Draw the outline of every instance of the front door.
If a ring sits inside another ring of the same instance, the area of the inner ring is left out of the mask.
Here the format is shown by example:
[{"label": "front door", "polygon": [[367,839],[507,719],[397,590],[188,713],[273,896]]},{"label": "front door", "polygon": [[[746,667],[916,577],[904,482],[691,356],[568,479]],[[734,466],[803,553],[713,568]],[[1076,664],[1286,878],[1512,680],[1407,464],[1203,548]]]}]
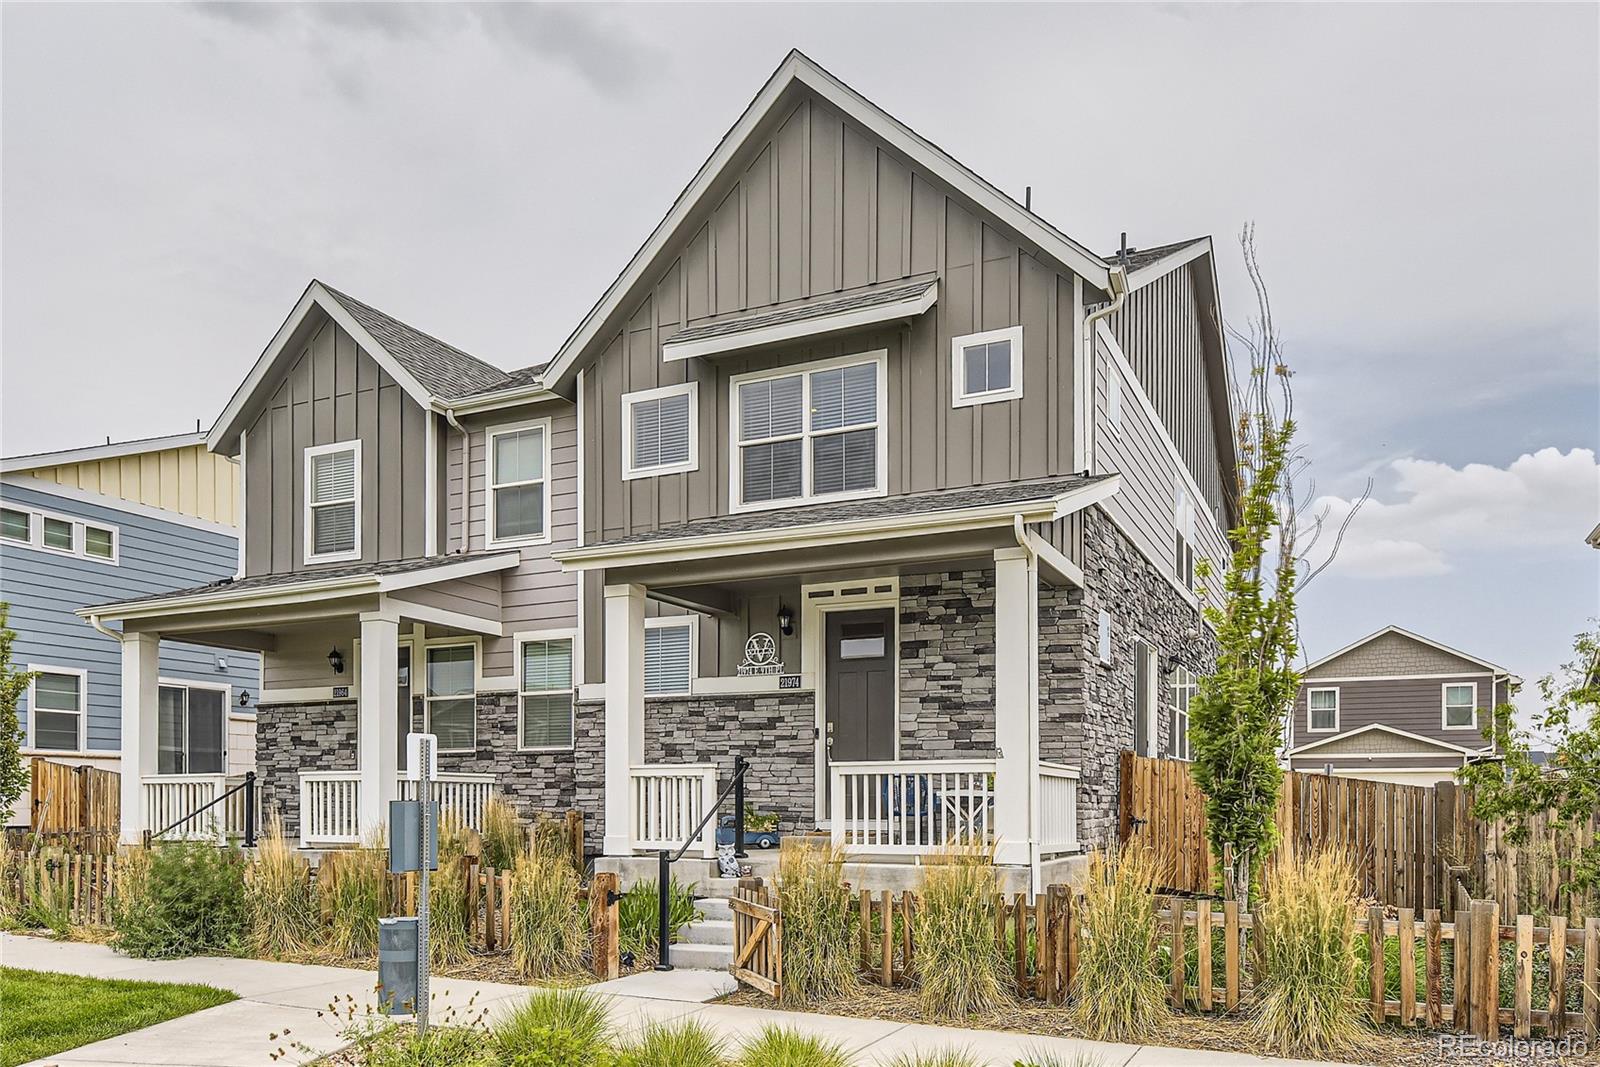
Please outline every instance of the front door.
[{"label": "front door", "polygon": [[895,680],[896,662],[894,608],[826,612],[825,712],[827,760],[832,761],[891,760],[895,755]]}]

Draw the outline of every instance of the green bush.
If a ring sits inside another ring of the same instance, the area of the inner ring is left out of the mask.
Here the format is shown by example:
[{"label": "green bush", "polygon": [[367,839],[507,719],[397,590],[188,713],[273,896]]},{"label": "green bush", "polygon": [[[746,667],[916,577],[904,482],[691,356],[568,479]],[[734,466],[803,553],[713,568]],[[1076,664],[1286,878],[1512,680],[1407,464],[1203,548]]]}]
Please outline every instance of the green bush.
[{"label": "green bush", "polygon": [[720,1067],[725,1061],[725,1049],[722,1041],[708,1028],[694,1019],[670,1024],[649,1024],[637,1039],[625,1044],[618,1050],[608,1067]]},{"label": "green bush", "polygon": [[[636,882],[621,898],[618,905],[619,947],[623,953],[632,953],[640,963],[654,961],[657,953],[659,902],[656,880]],[[694,902],[693,885],[684,886],[673,878],[668,890],[668,914],[670,939],[676,942],[678,930],[702,917]]]},{"label": "green bush", "polygon": [[1264,898],[1258,910],[1257,929],[1264,953],[1264,976],[1256,998],[1253,1025],[1259,1037],[1276,1055],[1324,1057],[1355,1049],[1361,1025],[1361,1005],[1354,993],[1361,965],[1355,946],[1354,924],[1357,883],[1348,858],[1328,850],[1306,859],[1286,849],[1267,875]]},{"label": "green bush", "polygon": [[578,904],[579,882],[570,862],[564,857],[535,852],[518,859],[513,872],[508,907],[508,938],[513,962],[522,976],[535,978],[568,973],[579,968],[589,943],[586,910]]},{"label": "green bush", "polygon": [[915,975],[924,1012],[935,1018],[959,1019],[975,1012],[991,1010],[1010,1000],[996,932],[996,896],[998,885],[991,855],[985,850],[948,848],[940,850],[923,868],[921,891],[912,923],[916,946]]},{"label": "green bush", "polygon": [[856,955],[856,902],[843,878],[844,854],[830,843],[816,845],[791,842],[781,850],[777,876],[777,891],[783,914],[783,945],[784,979],[781,989],[783,1003],[812,1004],[820,1000],[854,993],[858,986]]},{"label": "green bush", "polygon": [[850,1062],[839,1044],[768,1023],[753,1037],[743,1043],[732,1063],[732,1067],[850,1067]]},{"label": "green bush", "polygon": [[114,909],[115,947],[129,955],[144,958],[175,958],[198,955],[233,955],[243,947],[248,927],[243,857],[235,847],[193,841],[163,843],[152,850],[141,892],[133,894]]},{"label": "green bush", "polygon": [[1154,887],[1160,879],[1159,869],[1148,851],[1129,846],[1111,860],[1097,853],[1092,859],[1079,914],[1079,966],[1073,981],[1072,1018],[1088,1037],[1098,1040],[1143,1041],[1155,1035],[1167,1014],[1167,987],[1162,965],[1166,958],[1158,946],[1158,912]]},{"label": "green bush", "polygon": [[493,1041],[501,1063],[510,1067],[609,1067],[611,1032],[604,1000],[581,989],[536,991],[517,1009],[493,1026]]}]

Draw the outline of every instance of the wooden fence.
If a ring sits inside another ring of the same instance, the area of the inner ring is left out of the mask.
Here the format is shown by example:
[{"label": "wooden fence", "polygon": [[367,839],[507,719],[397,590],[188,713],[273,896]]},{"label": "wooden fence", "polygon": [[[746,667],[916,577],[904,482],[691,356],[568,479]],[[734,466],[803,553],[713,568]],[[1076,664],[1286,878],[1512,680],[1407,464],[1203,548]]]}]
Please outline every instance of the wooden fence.
[{"label": "wooden fence", "polygon": [[113,851],[120,831],[120,776],[118,772],[88,765],[71,766],[34,756],[31,761],[31,828],[36,834],[49,840],[67,839],[97,851]]}]

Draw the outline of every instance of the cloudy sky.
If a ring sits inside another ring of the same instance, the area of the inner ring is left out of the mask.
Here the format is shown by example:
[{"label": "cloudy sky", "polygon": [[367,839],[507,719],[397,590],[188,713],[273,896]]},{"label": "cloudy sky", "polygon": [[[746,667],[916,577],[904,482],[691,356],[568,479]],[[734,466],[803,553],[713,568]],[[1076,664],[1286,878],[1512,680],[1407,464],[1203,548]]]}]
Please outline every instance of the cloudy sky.
[{"label": "cloudy sky", "polygon": [[1370,476],[1376,488],[1337,561],[1306,593],[1305,642],[1315,657],[1392,621],[1506,665],[1531,679],[1559,662],[1564,641],[1600,608],[1600,555],[1581,541],[1600,518],[1600,263],[1600,93],[1596,6],[680,6],[6,5],[3,13],[0,447],[6,455],[181,430],[211,421],[312,275],[320,277],[508,368],[546,359],[613,277],[786,51],[796,46],[1005,189],[1033,186],[1035,207],[1068,233],[1102,250],[1213,233],[1220,243],[1226,313],[1249,313],[1232,236],[1252,219],[1297,382],[1305,445],[1335,518]]}]

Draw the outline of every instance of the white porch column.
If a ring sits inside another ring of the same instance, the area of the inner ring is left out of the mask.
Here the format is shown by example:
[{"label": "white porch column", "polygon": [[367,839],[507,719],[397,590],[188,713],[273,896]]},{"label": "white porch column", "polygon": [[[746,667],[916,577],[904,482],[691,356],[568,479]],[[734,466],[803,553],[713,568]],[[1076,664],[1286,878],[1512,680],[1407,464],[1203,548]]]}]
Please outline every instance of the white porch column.
[{"label": "white porch column", "polygon": [[1003,864],[1031,865],[1034,839],[1032,823],[1033,795],[1036,785],[1038,622],[1037,598],[1038,566],[1032,554],[1020,547],[995,550],[995,714],[998,761],[995,779],[995,831],[998,843],[996,861]]},{"label": "white porch column", "polygon": [[389,801],[398,798],[397,673],[398,641],[398,619],[378,614],[362,615],[360,622],[361,646],[358,711],[358,768],[360,773],[359,818],[361,832],[364,838],[386,824]]},{"label": "white porch column", "polygon": [[604,587],[605,621],[604,825],[603,848],[605,856],[628,855],[632,850],[631,797],[631,766],[644,761],[644,649],[645,587],[636,584],[623,584]]},{"label": "white porch column", "polygon": [[[122,640],[121,691],[120,836],[122,843],[139,843],[146,828],[143,806],[143,777],[158,773],[159,633],[125,633]],[[153,832],[163,828],[149,827]]]}]

